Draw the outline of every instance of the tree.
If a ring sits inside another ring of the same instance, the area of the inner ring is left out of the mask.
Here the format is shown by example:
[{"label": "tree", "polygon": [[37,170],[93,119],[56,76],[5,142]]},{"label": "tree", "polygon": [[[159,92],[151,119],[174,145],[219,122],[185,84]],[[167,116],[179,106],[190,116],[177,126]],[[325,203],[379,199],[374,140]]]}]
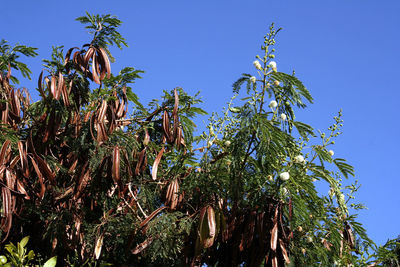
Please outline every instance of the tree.
[{"label": "tree", "polygon": [[[18,53],[35,56],[34,48],[23,46],[12,50],[5,42],[1,42],[1,128],[0,173],[3,205],[1,223],[4,240],[20,240],[21,236],[29,235],[41,254],[47,257],[56,254],[63,265],[77,265],[92,259],[120,265],[124,264],[154,266],[166,265],[253,266],[296,266],[366,264],[373,244],[348,207],[359,209],[362,205],[350,202],[358,188],[357,182],[345,187],[341,179],[354,175],[353,169],[344,159],[336,158],[329,148],[339,134],[342,121],[340,111],[327,135],[321,131],[318,138],[313,128],[295,118],[295,108],[306,108],[306,103],[313,100],[309,92],[295,75],[278,72],[274,57],[275,36],[280,31],[271,26],[262,46],[262,54],[254,63],[256,74],[243,74],[233,85],[234,96],[221,116],[213,112],[206,132],[195,136],[194,116],[207,114],[198,106],[201,102],[197,95],[189,96],[180,87],[164,93],[160,101],[154,100],[146,107],[139,101],[131,86],[142,71],[127,67],[112,75],[110,45],[121,47],[127,44],[116,28],[122,23],[114,16],[87,15],[76,19],[91,30],[92,41],[79,48],[54,47],[51,59],[43,61],[47,71],[40,74],[37,89],[42,99],[30,104],[28,90],[14,88],[11,70],[20,68],[27,76],[28,70],[17,62]],[[319,195],[314,184],[317,180],[329,184],[330,192],[327,196]],[[128,112],[129,101],[135,107]]]}]

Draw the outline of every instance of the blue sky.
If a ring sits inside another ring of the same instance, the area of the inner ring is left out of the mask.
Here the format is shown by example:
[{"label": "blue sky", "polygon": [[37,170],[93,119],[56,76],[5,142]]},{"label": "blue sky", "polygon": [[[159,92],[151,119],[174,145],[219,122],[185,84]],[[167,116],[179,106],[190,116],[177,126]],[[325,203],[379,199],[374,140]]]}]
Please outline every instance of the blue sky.
[{"label": "blue sky", "polygon": [[38,75],[42,69],[41,59],[50,57],[51,45],[79,46],[89,40],[89,36],[75,19],[86,11],[103,14],[108,13],[118,16],[124,23],[120,30],[130,46],[122,51],[113,50],[117,62],[111,66],[114,72],[125,66],[132,66],[145,71],[144,77],[135,84],[134,89],[144,103],[159,97],[163,90],[180,86],[192,94],[200,90],[206,111],[220,111],[231,96],[231,84],[243,73],[255,73],[252,64],[271,22],[285,29],[277,36],[276,59],[279,70],[290,73],[293,69],[311,92],[316,102],[307,109],[297,113],[297,119],[308,123],[321,130],[326,130],[339,110],[343,108],[344,118],[343,134],[339,137],[334,148],[336,156],[347,159],[356,168],[356,175],[362,186],[356,197],[370,209],[360,212],[360,218],[371,238],[379,244],[400,234],[399,223],[400,183],[397,168],[399,164],[398,154],[400,147],[398,141],[400,129],[397,104],[400,97],[398,79],[400,68],[399,1],[344,1],[239,1],[235,0],[171,1],[28,1],[2,2],[1,37],[13,44],[17,42],[39,48],[39,57],[27,61],[33,72],[34,81],[22,80],[21,85],[29,88],[33,94]]}]

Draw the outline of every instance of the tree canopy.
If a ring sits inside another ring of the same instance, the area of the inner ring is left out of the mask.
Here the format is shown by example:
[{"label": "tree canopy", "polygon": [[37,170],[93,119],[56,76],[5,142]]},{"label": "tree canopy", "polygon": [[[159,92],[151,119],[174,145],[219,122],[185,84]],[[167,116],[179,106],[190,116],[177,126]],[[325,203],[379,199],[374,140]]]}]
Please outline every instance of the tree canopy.
[{"label": "tree canopy", "polygon": [[[51,59],[43,60],[45,69],[38,78],[39,101],[31,103],[28,89],[16,87],[18,80],[11,74],[16,70],[29,79],[31,73],[25,64],[18,61],[20,55],[37,56],[36,49],[22,45],[11,46],[5,41],[0,42],[0,125],[1,129],[0,144],[1,229],[3,241],[15,241],[29,235],[31,244],[46,259],[56,254],[61,265],[76,266],[90,262],[120,265],[162,266],[167,265],[206,266],[332,266],[365,265],[372,262],[371,252],[375,247],[356,218],[355,210],[364,207],[353,200],[359,185],[353,178],[355,170],[344,159],[335,157],[332,147],[337,136],[341,134],[342,114],[338,113],[327,132],[317,132],[309,125],[296,119],[295,112],[313,102],[311,94],[295,75],[279,72],[274,53],[275,36],[280,30],[271,25],[254,63],[254,73],[244,74],[233,84],[233,97],[221,113],[212,113],[206,131],[199,134],[193,121],[195,116],[208,114],[201,108],[201,97],[188,95],[182,88],[172,88],[159,99],[143,105],[135,93],[134,83],[143,71],[127,66],[116,74],[111,71],[113,59],[109,49],[113,44],[122,49],[127,43],[118,31],[121,21],[110,15],[87,15],[76,19],[90,29],[91,41],[74,48],[54,47]],[[331,190],[326,196],[317,191],[315,183],[326,183]]]}]

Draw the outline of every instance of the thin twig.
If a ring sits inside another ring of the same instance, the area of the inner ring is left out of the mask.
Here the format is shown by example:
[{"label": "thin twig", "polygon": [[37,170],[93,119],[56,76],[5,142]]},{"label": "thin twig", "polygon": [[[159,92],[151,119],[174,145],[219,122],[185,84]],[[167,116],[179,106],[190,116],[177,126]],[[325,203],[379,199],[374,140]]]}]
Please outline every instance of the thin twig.
[{"label": "thin twig", "polygon": [[137,213],[130,205],[126,200],[125,198],[122,198],[125,203],[131,211],[135,214],[136,214],[137,218],[141,221],[143,220],[137,215]]},{"label": "thin twig", "polygon": [[146,219],[148,216],[146,214],[143,210],[138,200],[132,191],[131,187],[131,183],[128,184],[128,189],[132,196],[135,200],[140,210]]}]

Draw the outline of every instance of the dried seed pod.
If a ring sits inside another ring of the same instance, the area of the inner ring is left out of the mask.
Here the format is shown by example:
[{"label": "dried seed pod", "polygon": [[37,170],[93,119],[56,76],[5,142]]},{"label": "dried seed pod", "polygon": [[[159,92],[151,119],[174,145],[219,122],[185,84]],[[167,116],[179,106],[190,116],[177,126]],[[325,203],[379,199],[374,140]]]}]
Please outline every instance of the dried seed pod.
[{"label": "dried seed pod", "polygon": [[178,179],[174,178],[176,179],[171,180],[167,188],[165,205],[169,206],[170,208],[170,210],[174,210],[180,201],[179,190],[179,186]]},{"label": "dried seed pod", "polygon": [[113,179],[116,184],[120,184],[121,181],[120,176],[120,151],[118,146],[115,146],[113,150],[112,167],[112,175]]},{"label": "dried seed pod", "polygon": [[25,178],[28,178],[30,173],[29,170],[28,165],[27,152],[25,147],[22,141],[18,141],[18,147],[20,159],[22,171]]},{"label": "dried seed pod", "polygon": [[165,110],[164,109],[163,118],[163,131],[164,135],[169,143],[173,142],[173,138],[171,134],[170,125],[169,115],[167,111]]},{"label": "dried seed pod", "polygon": [[165,149],[163,146],[162,148],[158,154],[153,164],[152,169],[152,178],[153,180],[157,180],[157,175],[158,167],[162,158],[163,152],[164,154]]},{"label": "dried seed pod", "polygon": [[103,245],[104,233],[103,233],[98,237],[97,238],[95,244],[95,249],[94,251],[95,259],[98,260],[100,256],[102,247]]},{"label": "dried seed pod", "polygon": [[111,67],[110,62],[108,56],[106,52],[103,48],[99,48],[98,51],[99,51],[102,58],[103,58],[105,66],[104,64],[104,66],[107,74],[107,78],[110,78],[111,76]]},{"label": "dried seed pod", "polygon": [[210,206],[206,206],[201,209],[200,214],[198,233],[199,234],[198,238],[199,244],[202,248],[208,248],[212,246],[214,242],[216,235],[216,225],[215,214],[214,209]]},{"label": "dried seed pod", "polygon": [[99,68],[98,63],[96,59],[96,55],[97,54],[93,53],[92,60],[92,73],[93,81],[98,84],[102,84],[101,83],[100,79],[98,75],[99,74],[98,70]]}]

